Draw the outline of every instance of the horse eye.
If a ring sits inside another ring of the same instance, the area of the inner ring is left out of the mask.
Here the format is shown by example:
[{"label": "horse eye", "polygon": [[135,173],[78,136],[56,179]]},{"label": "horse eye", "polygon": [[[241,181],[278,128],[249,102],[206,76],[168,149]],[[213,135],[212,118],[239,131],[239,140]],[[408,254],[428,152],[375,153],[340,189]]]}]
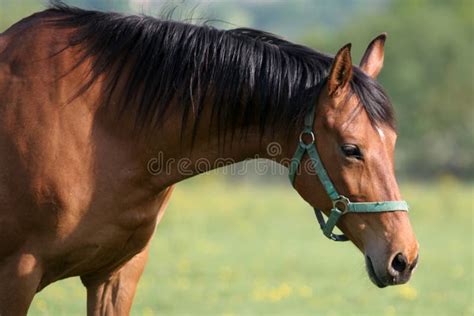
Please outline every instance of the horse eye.
[{"label": "horse eye", "polygon": [[362,154],[358,146],[351,144],[343,144],[341,147],[342,152],[343,152],[346,157],[356,158],[357,159],[362,160],[363,158]]}]

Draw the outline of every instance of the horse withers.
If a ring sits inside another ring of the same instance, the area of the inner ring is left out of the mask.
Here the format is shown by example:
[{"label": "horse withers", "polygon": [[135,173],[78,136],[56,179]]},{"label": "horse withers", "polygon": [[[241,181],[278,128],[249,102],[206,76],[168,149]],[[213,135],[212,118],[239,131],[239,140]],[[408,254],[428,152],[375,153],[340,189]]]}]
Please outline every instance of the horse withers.
[{"label": "horse withers", "polygon": [[[56,3],[53,7],[20,21],[0,36],[0,315],[21,315],[26,313],[35,293],[54,281],[78,275],[87,289],[87,308],[90,315],[109,314],[120,315],[129,313],[137,284],[146,263],[149,243],[156,226],[165,210],[174,184],[203,171],[196,163],[205,158],[211,170],[219,159],[231,163],[257,156],[270,158],[290,168],[294,187],[309,204],[330,216],[327,223],[321,222],[326,236],[337,240],[331,229],[336,226],[363,252],[370,278],[379,287],[407,282],[417,262],[418,246],[394,174],[394,151],[396,136],[393,109],[387,96],[375,79],[382,68],[385,34],[370,43],[358,68],[351,63],[350,45],[344,46],[334,58],[267,33],[250,29],[223,30],[142,16],[132,16],[83,10]],[[167,161],[185,159],[188,163],[157,174],[149,172],[148,161],[159,151]],[[276,156],[265,151],[269,143],[281,144],[282,152]]]}]

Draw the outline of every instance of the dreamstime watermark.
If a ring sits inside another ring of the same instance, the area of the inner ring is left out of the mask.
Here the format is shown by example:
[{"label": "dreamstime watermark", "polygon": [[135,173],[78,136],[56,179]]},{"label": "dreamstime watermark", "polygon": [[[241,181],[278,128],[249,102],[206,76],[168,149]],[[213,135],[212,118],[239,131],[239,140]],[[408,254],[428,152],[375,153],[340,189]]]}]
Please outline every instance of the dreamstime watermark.
[{"label": "dreamstime watermark", "polygon": [[[284,166],[288,166],[291,162],[293,158],[281,158],[283,151],[281,144],[273,142],[267,145],[265,159],[263,159],[259,154],[241,161],[237,161],[232,158],[226,158],[222,157],[214,159],[203,157],[191,159],[186,157],[182,158],[166,158],[166,154],[161,150],[156,156],[148,160],[147,165],[147,169],[150,174],[154,176],[172,175],[176,174],[187,177],[206,172],[214,172],[226,175],[231,175],[242,176],[251,173],[261,176],[266,175],[284,175],[286,172]],[[305,159],[300,164],[299,173],[303,172],[316,175],[310,159]]]},{"label": "dreamstime watermark", "polygon": [[283,153],[282,146],[277,142],[272,142],[268,144],[266,148],[266,151],[269,157],[274,158],[278,157],[279,156]]}]

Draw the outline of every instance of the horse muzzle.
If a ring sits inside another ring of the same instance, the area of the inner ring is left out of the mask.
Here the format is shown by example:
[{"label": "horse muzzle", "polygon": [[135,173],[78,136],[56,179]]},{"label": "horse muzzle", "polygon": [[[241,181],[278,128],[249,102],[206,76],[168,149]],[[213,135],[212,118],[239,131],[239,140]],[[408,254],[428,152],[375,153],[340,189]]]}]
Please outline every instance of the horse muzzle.
[{"label": "horse muzzle", "polygon": [[411,263],[403,253],[396,253],[388,260],[388,264],[379,264],[368,255],[365,256],[366,265],[367,271],[372,282],[380,288],[383,288],[390,285],[396,285],[403,284],[409,281],[413,271],[416,267],[418,262],[418,254]]}]

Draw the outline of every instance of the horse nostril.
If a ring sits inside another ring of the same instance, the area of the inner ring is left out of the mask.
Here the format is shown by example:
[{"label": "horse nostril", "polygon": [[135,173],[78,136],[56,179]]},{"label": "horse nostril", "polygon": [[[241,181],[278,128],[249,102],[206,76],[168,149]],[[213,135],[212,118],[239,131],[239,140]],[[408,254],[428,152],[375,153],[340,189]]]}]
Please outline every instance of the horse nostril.
[{"label": "horse nostril", "polygon": [[407,261],[406,257],[401,253],[398,253],[393,259],[391,265],[393,269],[399,273],[403,273],[406,269],[408,264]]}]

